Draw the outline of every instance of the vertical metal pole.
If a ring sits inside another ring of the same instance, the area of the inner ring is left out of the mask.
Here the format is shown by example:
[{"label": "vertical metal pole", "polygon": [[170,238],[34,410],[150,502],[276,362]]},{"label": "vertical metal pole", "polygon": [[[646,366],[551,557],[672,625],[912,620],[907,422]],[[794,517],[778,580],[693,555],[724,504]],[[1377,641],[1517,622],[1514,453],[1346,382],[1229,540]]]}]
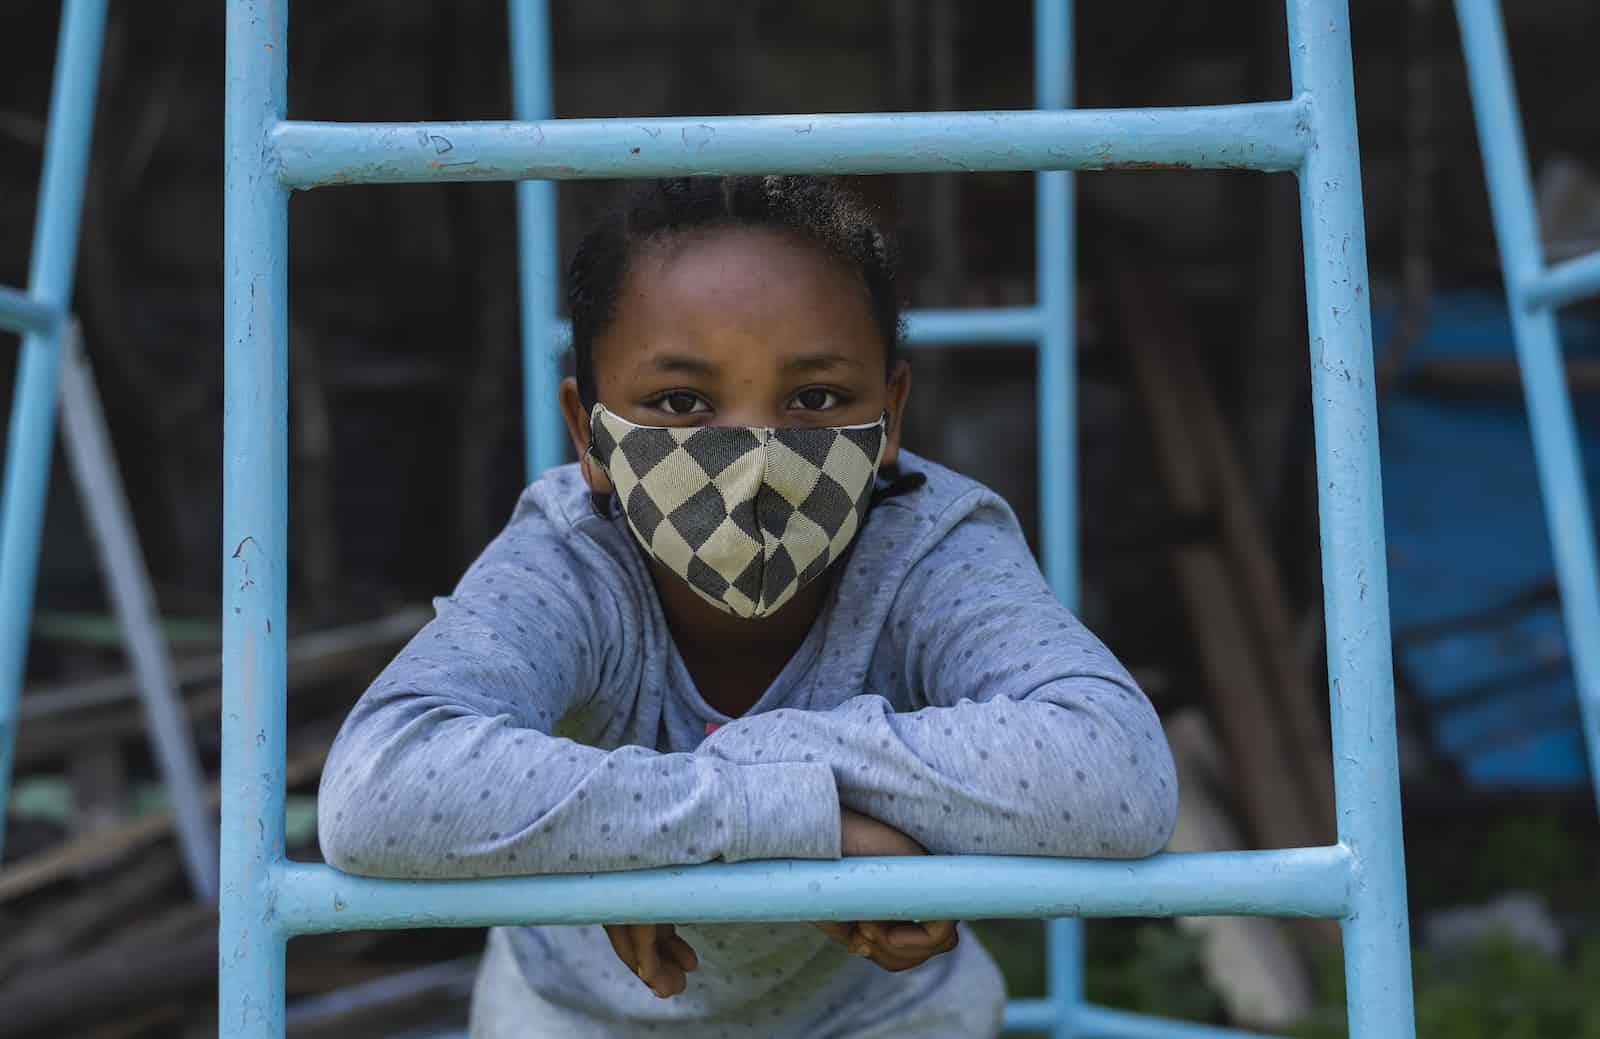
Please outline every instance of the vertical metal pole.
[{"label": "vertical metal pole", "polygon": [[1556,570],[1596,798],[1600,803],[1600,572],[1595,553],[1595,535],[1569,396],[1564,378],[1555,313],[1547,306],[1528,305],[1527,290],[1544,267],[1530,173],[1499,3],[1488,0],[1458,0],[1456,5],[1514,336]]},{"label": "vertical metal pole", "polygon": [[273,924],[270,906],[274,869],[284,856],[286,526],[287,522],[287,195],[265,160],[267,131],[285,115],[287,0],[228,0],[225,165],[225,344],[222,794],[222,882],[219,943],[219,1033],[230,1039],[281,1039],[284,1027],[285,940]]},{"label": "vertical metal pole", "polygon": [[1342,922],[1351,1039],[1410,1039],[1414,1033],[1384,536],[1363,213],[1347,5],[1345,0],[1288,0],[1288,34],[1295,94],[1310,97],[1312,144],[1299,177],[1306,278],[1325,607],[1339,837],[1353,856],[1352,911]]},{"label": "vertical metal pole", "polygon": [[[3,495],[0,499],[0,853],[4,842],[4,808],[8,800],[18,701],[22,686],[52,445],[63,320],[57,320],[49,332],[25,334],[7,440]],[[29,297],[65,315],[71,301],[81,208],[90,145],[106,9],[105,0],[69,0],[64,6],[58,39],[29,278]]]},{"label": "vertical metal pole", "polygon": [[215,827],[205,796],[204,779],[161,629],[150,579],[140,547],[77,323],[69,320],[62,347],[61,400],[63,438],[84,511],[89,519],[102,572],[122,627],[157,760],[172,799],[185,866],[196,896],[203,901],[216,900],[218,863]]},{"label": "vertical metal pole", "polygon": [[[1043,334],[1038,351],[1039,466],[1043,570],[1061,602],[1076,609],[1079,596],[1076,500],[1077,492],[1075,350],[1076,315],[1074,258],[1073,183],[1069,172],[1036,172],[1036,238],[1037,302],[1043,316]],[[1070,0],[1034,0],[1035,108],[1062,109],[1071,106],[1072,62],[1072,12]],[[1074,917],[1047,922],[1048,986],[1056,1011],[1054,1039],[1070,1039],[1077,1034],[1076,1010],[1083,1004],[1082,922]]]},{"label": "vertical metal pole", "polygon": [[[556,361],[556,329],[559,283],[556,189],[554,182],[540,180],[517,182],[519,262],[524,381],[525,463],[529,482],[562,461],[564,429],[557,404],[559,370]],[[553,112],[551,82],[548,0],[508,0],[515,118],[527,121],[550,119]]]}]

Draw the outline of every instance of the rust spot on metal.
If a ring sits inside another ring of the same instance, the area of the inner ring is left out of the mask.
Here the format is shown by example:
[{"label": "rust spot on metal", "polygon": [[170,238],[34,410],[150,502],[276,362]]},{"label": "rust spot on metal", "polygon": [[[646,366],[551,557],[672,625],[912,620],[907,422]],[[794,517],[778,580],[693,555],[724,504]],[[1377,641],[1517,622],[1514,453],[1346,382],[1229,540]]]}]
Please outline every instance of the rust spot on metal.
[{"label": "rust spot on metal", "polygon": [[1141,160],[1124,160],[1105,164],[1102,168],[1106,170],[1146,170],[1169,169],[1191,169],[1194,164],[1186,162],[1164,162]]},{"label": "rust spot on metal", "polygon": [[435,162],[430,163],[430,168],[441,171],[446,171],[453,176],[476,177],[480,176],[491,177],[499,175],[501,171],[494,167],[481,165],[475,162]]}]

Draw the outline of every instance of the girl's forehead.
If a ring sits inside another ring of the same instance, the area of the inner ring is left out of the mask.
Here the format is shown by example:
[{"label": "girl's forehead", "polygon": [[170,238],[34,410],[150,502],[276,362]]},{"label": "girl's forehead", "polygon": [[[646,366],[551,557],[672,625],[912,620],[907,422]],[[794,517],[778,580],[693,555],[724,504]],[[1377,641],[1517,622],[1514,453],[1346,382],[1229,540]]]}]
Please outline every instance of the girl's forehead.
[{"label": "girl's forehead", "polygon": [[865,287],[852,264],[815,242],[780,228],[732,226],[710,228],[665,236],[638,245],[629,264],[624,287],[638,293],[668,297],[677,302],[690,302],[700,299],[745,298],[752,290],[773,301],[819,295],[832,295],[843,285],[859,286],[864,297]]},{"label": "girl's forehead", "polygon": [[706,363],[760,362],[788,366],[826,354],[847,363],[883,366],[883,346],[864,281],[849,262],[792,233],[766,228],[722,228],[649,242],[632,257],[610,326],[602,339],[626,345],[631,367],[658,367],[662,359],[702,355]]}]

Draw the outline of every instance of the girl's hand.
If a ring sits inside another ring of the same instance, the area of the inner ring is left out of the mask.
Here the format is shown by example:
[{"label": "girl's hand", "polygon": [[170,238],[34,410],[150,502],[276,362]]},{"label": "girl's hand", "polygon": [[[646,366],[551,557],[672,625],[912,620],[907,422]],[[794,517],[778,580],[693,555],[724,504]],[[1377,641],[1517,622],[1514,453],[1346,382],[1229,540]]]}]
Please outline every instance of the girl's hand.
[{"label": "girl's hand", "polygon": [[[903,921],[819,921],[814,924],[834,941],[854,954],[863,956],[892,973],[907,970],[956,947],[959,937],[954,921],[907,922]],[[927,854],[926,849],[906,834],[880,821],[847,809],[841,809],[841,854],[853,857]]]},{"label": "girl's hand", "polygon": [[687,973],[694,971],[698,964],[697,955],[688,943],[676,935],[674,924],[607,924],[604,928],[617,956],[632,971],[660,998],[668,998],[680,994],[687,988]]}]

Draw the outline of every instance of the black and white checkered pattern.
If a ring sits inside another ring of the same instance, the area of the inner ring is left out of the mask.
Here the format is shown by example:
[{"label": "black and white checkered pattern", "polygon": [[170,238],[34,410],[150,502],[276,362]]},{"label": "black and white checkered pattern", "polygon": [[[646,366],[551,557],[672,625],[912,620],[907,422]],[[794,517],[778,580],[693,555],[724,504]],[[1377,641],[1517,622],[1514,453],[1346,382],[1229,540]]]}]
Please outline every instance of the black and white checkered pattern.
[{"label": "black and white checkered pattern", "polygon": [[629,523],[642,545],[714,605],[743,618],[762,617],[777,610],[843,552],[854,536],[867,505],[886,440],[886,417],[866,425],[822,428],[664,427],[635,425],[597,404],[592,413],[590,454],[612,480]]}]

